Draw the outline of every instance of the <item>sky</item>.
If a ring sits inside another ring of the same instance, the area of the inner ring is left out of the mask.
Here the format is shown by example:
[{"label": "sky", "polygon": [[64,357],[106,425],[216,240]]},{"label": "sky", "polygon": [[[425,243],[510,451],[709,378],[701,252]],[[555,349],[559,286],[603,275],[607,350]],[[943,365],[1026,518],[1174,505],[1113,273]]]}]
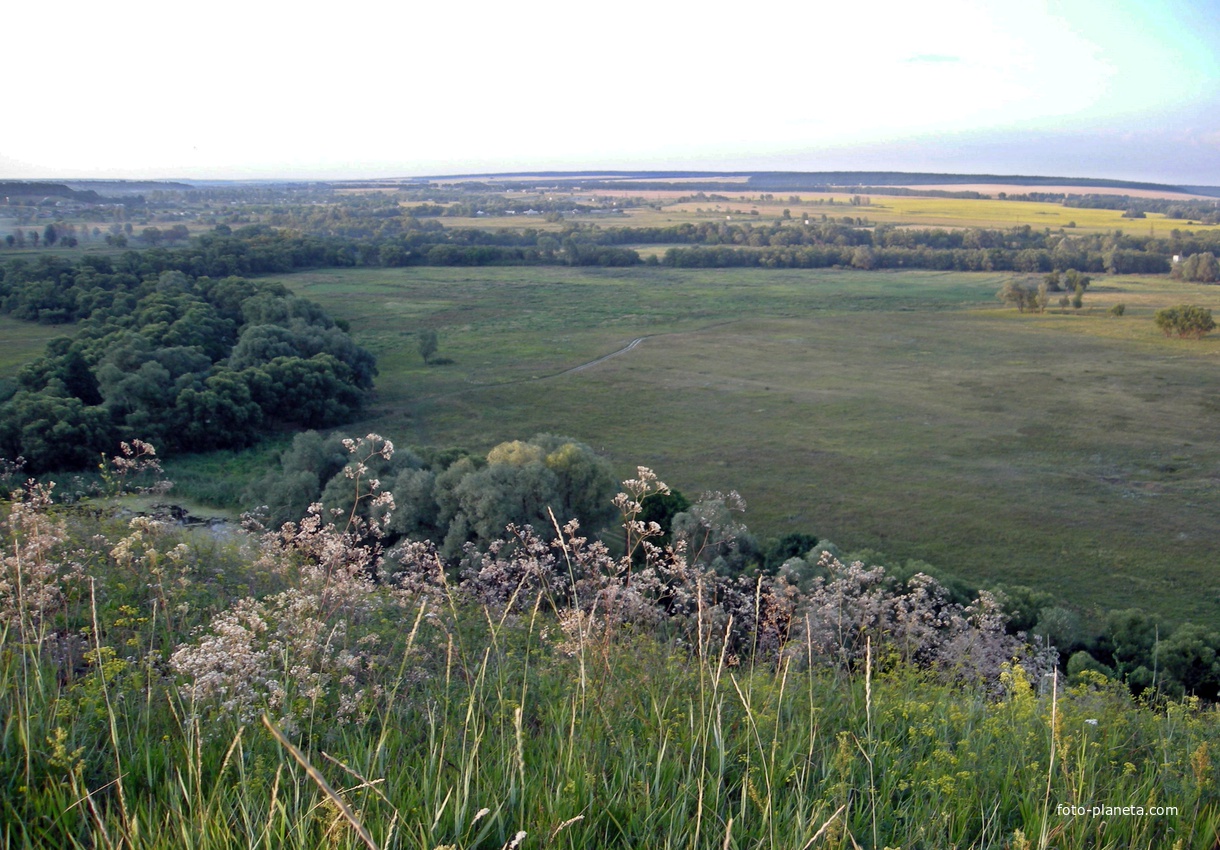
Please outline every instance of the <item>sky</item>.
[{"label": "sky", "polygon": [[658,0],[574,3],[569,0],[469,0],[465,3],[372,0],[291,5],[257,0],[180,4],[133,0],[120,5],[64,0],[54,7],[21,2],[5,12],[5,67],[24,82],[0,110],[0,178],[336,179],[536,170],[886,170],[1113,178],[1175,184],[1220,186],[1220,4],[1212,0],[869,0],[780,0],[751,4]]}]

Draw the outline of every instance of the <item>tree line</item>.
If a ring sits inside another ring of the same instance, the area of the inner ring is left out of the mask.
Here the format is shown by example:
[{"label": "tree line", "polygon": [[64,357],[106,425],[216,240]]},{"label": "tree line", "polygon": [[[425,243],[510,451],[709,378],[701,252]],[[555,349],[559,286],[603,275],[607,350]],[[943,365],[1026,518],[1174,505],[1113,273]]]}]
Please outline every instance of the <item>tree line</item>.
[{"label": "tree line", "polygon": [[[906,229],[888,225],[866,226],[858,218],[825,216],[794,222],[701,222],[659,227],[642,227],[568,223],[558,230],[451,228],[434,218],[415,218],[389,202],[369,202],[363,205],[322,206],[306,212],[292,206],[271,217],[285,226],[221,224],[181,248],[159,247],[159,243],[183,239],[182,229],[146,228],[139,238],[154,249],[128,253],[112,261],[119,269],[141,275],[175,269],[197,277],[282,273],[304,268],[365,266],[369,267],[519,265],[621,266],[655,262],[674,267],[710,267],[911,269],[1040,273],[1076,269],[1083,273],[1140,274],[1183,273],[1186,278],[1209,282],[1218,276],[1214,256],[1220,252],[1220,233],[1175,230],[1163,236],[1117,232],[1079,235],[1024,226],[1007,229]],[[668,245],[662,256],[641,257],[636,245]]]}]

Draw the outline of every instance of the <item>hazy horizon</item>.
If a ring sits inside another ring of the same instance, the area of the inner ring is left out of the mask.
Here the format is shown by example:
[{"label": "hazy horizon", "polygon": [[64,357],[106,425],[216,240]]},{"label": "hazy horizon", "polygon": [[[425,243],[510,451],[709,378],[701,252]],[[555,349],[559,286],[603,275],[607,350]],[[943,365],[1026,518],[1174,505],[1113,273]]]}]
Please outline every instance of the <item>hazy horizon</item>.
[{"label": "hazy horizon", "polygon": [[[196,15],[177,14],[149,0],[135,0],[121,16],[103,7],[72,8],[57,25],[54,55],[37,39],[18,40],[9,49],[13,65],[36,71],[36,90],[6,107],[8,128],[0,145],[0,179],[358,179],[540,170],[895,171],[1102,178],[1179,185],[1220,185],[1220,7],[1198,0],[1167,5],[1141,0],[1047,0],[1022,4],[944,0],[918,6],[886,1],[859,8],[787,0],[729,18],[679,3],[623,2],[612,14],[573,19],[570,6],[549,0],[522,7],[418,8],[375,1],[346,18],[295,16],[225,0]],[[40,32],[45,12],[25,5],[12,10],[13,31]]]}]

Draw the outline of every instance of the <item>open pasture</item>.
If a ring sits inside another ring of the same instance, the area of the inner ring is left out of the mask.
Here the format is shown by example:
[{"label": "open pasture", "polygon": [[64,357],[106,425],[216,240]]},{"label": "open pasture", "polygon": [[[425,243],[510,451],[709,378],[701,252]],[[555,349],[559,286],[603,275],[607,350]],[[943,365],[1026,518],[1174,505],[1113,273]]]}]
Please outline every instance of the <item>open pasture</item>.
[{"label": "open pasture", "polygon": [[[543,431],[573,435],[608,455],[623,474],[645,464],[692,497],[708,489],[738,489],[750,504],[745,520],[763,538],[791,531],[813,532],[848,551],[873,547],[896,561],[913,557],[972,580],[1042,585],[1087,611],[1139,605],[1179,620],[1220,624],[1220,587],[1214,542],[1220,538],[1220,403],[1217,398],[1220,338],[1195,342],[1164,339],[1150,321],[1155,308],[1188,301],[1220,309],[1220,289],[1160,279],[1104,278],[1094,283],[1079,314],[1020,315],[994,301],[1002,275],[651,269],[427,269],[323,271],[284,277],[284,283],[351,322],[355,336],[379,358],[378,396],[365,421],[347,427],[349,432],[375,430],[408,444],[466,445],[476,450]],[[416,350],[415,331],[434,327],[450,365],[425,367]],[[579,371],[569,371],[642,339],[636,348]],[[1122,319],[1106,314],[1119,301],[1128,306]]]},{"label": "open pasture", "polygon": [[45,325],[17,320],[5,315],[0,315],[0,378],[13,378],[23,365],[43,354],[48,341],[61,336],[70,336],[74,331],[74,325]]}]

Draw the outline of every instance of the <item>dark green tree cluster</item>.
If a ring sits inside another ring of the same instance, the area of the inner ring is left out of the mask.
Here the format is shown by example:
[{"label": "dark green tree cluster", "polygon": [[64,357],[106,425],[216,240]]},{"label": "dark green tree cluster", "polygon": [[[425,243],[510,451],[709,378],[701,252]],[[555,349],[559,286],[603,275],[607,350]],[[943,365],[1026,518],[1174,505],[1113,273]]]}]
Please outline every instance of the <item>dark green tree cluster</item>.
[{"label": "dark green tree cluster", "polygon": [[[1173,220],[1195,220],[1203,224],[1220,224],[1220,211],[1213,200],[1201,200],[1187,201],[1176,199],[1107,194],[1065,195],[1061,193],[1031,193],[1024,199],[1058,202],[1068,207],[1078,208],[1123,210],[1127,217],[1144,219],[1149,212],[1160,213]],[[1010,200],[1021,200],[1019,196],[1009,195]]]},{"label": "dark green tree cluster", "polygon": [[1122,681],[1136,694],[1150,691],[1174,697],[1190,694],[1214,701],[1220,698],[1220,633],[1187,622],[1173,628],[1140,609],[1112,611],[1107,617],[1102,633],[1071,653],[1067,661],[1067,672],[1072,676],[1091,670]]},{"label": "dark green tree cluster", "polygon": [[1213,252],[1193,253],[1174,265],[1172,274],[1175,278],[1192,282],[1213,283],[1220,281],[1220,261]]},{"label": "dark green tree cluster", "polygon": [[1155,315],[1155,324],[1167,336],[1198,339],[1215,329],[1216,325],[1210,309],[1194,305],[1179,305],[1179,306],[1161,309]]},{"label": "dark green tree cluster", "polygon": [[1054,271],[1044,277],[1040,284],[1028,279],[1013,278],[1005,282],[997,293],[998,299],[1017,308],[1019,312],[1045,312],[1050,300],[1052,292],[1063,293],[1058,300],[1059,306],[1064,309],[1070,306],[1079,310],[1083,305],[1083,296],[1092,279],[1088,276],[1081,274],[1076,269],[1070,269],[1061,275],[1059,271]]},{"label": "dark green tree cluster", "polygon": [[[590,534],[602,528],[611,519],[616,480],[609,463],[585,444],[566,437],[539,434],[529,440],[500,443],[482,457],[457,450],[396,451],[391,460],[367,460],[368,473],[394,494],[395,506],[388,529],[396,537],[437,541],[443,555],[452,559],[461,555],[468,543],[480,548],[503,536],[507,524],[530,525],[544,538],[555,536],[551,513],[560,524],[575,517]],[[252,485],[246,497],[266,507],[269,523],[276,525],[301,518],[310,504],[320,501],[327,509],[352,510],[352,480],[344,470],[350,459],[341,439],[309,431],[295,436],[292,446],[281,455],[279,468]]]},{"label": "dark green tree cluster", "polygon": [[283,286],[230,277],[217,280],[172,270],[141,276],[94,258],[66,267],[54,260],[8,274],[2,282],[3,305],[19,317],[78,319],[81,324],[75,336],[53,339],[42,357],[26,365],[0,405],[0,456],[24,456],[31,472],[87,466],[119,440],[140,437],[168,451],[194,451],[250,445],[269,428],[284,426],[323,427],[347,420],[359,407],[376,374],[374,359],[314,303],[292,296]]},{"label": "dark green tree cluster", "polygon": [[1016,307],[1019,312],[1044,312],[1047,302],[1047,296],[1048,288],[1045,282],[1040,285],[1028,280],[1010,279],[1004,283],[997,293],[997,298],[1005,303]]},{"label": "dark green tree cluster", "polygon": [[[179,250],[160,248],[126,254],[114,262],[117,268],[141,276],[175,268],[194,276],[248,275],[315,267],[442,265],[550,265],[617,266],[641,263],[640,255],[628,245],[655,244],[687,246],[669,249],[659,262],[676,267],[820,268],[838,266],[871,269],[909,268],[916,269],[1042,273],[1078,269],[1082,273],[1168,273],[1171,256],[1220,250],[1220,235],[1175,232],[1164,238],[1120,233],[1074,235],[1026,226],[1009,229],[905,229],[889,226],[865,227],[855,221],[761,222],[702,222],[663,227],[603,227],[591,224],[566,224],[561,230],[446,228],[436,219],[419,219],[385,205],[375,208],[377,226],[311,230],[317,216],[340,214],[320,211],[297,215],[292,209],[269,218],[302,227],[304,235],[263,225],[246,226],[234,231],[223,225]],[[49,313],[43,321],[61,321],[59,313]],[[350,216],[351,210],[342,205],[336,209]]]}]

